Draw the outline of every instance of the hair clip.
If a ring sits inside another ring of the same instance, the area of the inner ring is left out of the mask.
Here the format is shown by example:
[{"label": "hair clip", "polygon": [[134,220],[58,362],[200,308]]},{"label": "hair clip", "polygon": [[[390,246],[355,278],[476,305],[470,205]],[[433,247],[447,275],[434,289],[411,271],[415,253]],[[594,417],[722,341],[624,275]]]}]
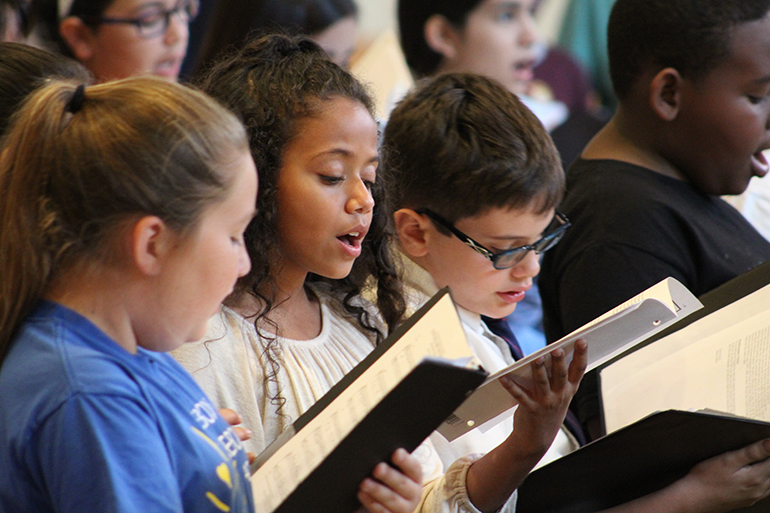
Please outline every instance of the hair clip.
[{"label": "hair clip", "polygon": [[80,111],[82,108],[86,98],[85,95],[85,85],[83,84],[78,85],[68,103],[66,110],[74,114]]}]

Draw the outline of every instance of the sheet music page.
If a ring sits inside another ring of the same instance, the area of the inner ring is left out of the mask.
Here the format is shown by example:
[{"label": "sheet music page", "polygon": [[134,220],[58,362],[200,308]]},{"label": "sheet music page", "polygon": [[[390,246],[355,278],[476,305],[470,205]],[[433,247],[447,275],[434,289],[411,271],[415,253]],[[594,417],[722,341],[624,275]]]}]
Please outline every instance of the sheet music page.
[{"label": "sheet music page", "polygon": [[674,409],[713,409],[759,420],[770,421],[770,294],[770,285],[761,289],[654,343],[619,360],[601,371],[601,382],[606,426],[608,433],[629,424],[657,410]]},{"label": "sheet music page", "polygon": [[446,360],[467,360],[473,357],[451,297],[447,294],[413,326],[388,350],[307,425],[297,433],[260,467],[251,479],[256,511],[269,513],[279,506],[289,495],[353,429],[408,373],[426,357],[440,358]]},{"label": "sheet music page", "polygon": [[532,375],[529,363],[541,356],[545,357],[546,367],[550,369],[550,352],[557,348],[562,348],[568,360],[572,357],[575,340],[584,337],[588,344],[588,370],[595,368],[655,334],[677,320],[701,308],[702,304],[683,285],[673,278],[667,278],[572,333],[493,374],[438,428],[439,432],[450,441],[473,429],[506,417],[500,414],[515,406],[516,402],[500,383],[499,378],[511,373],[519,383],[526,387],[531,386]]}]

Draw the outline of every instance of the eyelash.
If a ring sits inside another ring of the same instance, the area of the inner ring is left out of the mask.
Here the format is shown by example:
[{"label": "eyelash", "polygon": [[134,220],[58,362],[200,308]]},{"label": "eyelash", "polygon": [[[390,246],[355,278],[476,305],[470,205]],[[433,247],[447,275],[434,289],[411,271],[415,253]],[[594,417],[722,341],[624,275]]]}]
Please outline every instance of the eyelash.
[{"label": "eyelash", "polygon": [[[320,175],[322,181],[330,185],[334,185],[342,182],[345,179],[342,177]],[[366,186],[368,190],[372,190],[375,182],[370,180],[362,180]]]},{"label": "eyelash", "polygon": [[770,98],[770,91],[766,94],[761,96],[751,95],[747,95],[749,102],[755,105],[761,103],[769,98]]},{"label": "eyelash", "polygon": [[332,184],[336,184],[342,182],[343,178],[341,177],[324,175],[320,175],[321,180],[326,183],[332,185]]}]

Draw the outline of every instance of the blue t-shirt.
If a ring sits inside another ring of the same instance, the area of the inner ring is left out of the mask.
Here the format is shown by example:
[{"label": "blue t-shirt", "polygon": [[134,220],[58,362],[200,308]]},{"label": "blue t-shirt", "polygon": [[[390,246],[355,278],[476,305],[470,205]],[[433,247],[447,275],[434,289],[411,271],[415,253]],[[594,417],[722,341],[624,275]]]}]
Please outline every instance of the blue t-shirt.
[{"label": "blue t-shirt", "polygon": [[24,321],[0,370],[0,512],[30,511],[41,512],[249,512],[253,511],[247,457],[238,438],[187,372],[168,355],[139,349],[135,355],[124,350],[85,318],[55,303],[44,302]]}]

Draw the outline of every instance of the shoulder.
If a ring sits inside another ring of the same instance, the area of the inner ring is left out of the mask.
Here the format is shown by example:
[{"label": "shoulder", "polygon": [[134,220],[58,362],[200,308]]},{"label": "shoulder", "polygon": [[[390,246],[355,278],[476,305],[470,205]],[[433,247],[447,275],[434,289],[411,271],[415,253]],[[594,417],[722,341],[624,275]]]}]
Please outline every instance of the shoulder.
[{"label": "shoulder", "polygon": [[567,172],[567,191],[564,204],[594,205],[603,208],[617,208],[628,211],[637,207],[648,208],[653,204],[666,201],[669,196],[677,197],[683,194],[689,194],[688,187],[681,187],[683,183],[672,178],[664,176],[649,169],[624,162],[606,159],[585,160],[580,158]]},{"label": "shoulder", "polygon": [[252,322],[228,307],[222,306],[219,313],[209,319],[206,335],[199,341],[184,344],[170,353],[195,379],[207,393],[211,393],[210,385],[212,381],[236,382],[240,376],[249,375],[260,370],[258,354],[261,354],[264,344]]},{"label": "shoulder", "polygon": [[567,185],[567,192],[560,208],[573,224],[557,249],[562,253],[575,242],[580,241],[573,249],[582,252],[588,245],[610,243],[634,247],[640,250],[658,252],[661,245],[665,248],[693,238],[691,234],[709,218],[723,216],[723,209],[712,198],[697,191],[689,184],[628,163],[610,160],[580,160],[569,171]]},{"label": "shoulder", "polygon": [[0,390],[6,387],[16,388],[18,392],[13,395],[23,401],[45,398],[48,402],[66,398],[74,394],[105,394],[138,396],[143,363],[134,355],[127,352],[87,320],[69,310],[51,305],[38,310],[28,318],[17,333],[0,375]]},{"label": "shoulder", "polygon": [[373,333],[363,327],[359,319],[360,314],[365,316],[369,323],[383,335],[387,335],[387,328],[376,306],[361,294],[351,298],[346,298],[344,293],[334,289],[332,285],[321,282],[315,282],[308,285],[318,298],[322,306],[323,324],[330,323],[335,330],[352,331],[365,334],[367,339],[373,341],[377,338]]},{"label": "shoulder", "polygon": [[206,365],[213,357],[234,357],[241,356],[249,352],[248,348],[253,344],[260,344],[261,340],[253,323],[230,308],[222,306],[219,312],[208,320],[206,335],[199,341],[184,344],[170,353],[176,359],[188,369],[194,365]]}]

